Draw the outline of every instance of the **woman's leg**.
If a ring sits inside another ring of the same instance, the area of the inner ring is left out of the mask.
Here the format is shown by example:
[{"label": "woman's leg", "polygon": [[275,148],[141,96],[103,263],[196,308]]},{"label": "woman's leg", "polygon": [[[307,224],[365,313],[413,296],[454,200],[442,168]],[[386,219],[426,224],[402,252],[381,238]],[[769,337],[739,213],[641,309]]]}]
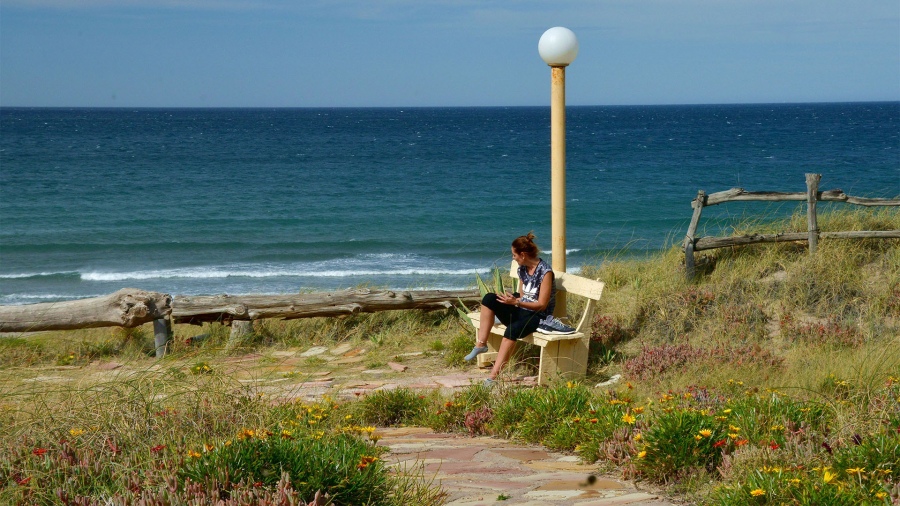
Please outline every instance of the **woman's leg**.
[{"label": "woman's leg", "polygon": [[479,328],[476,334],[476,347],[486,347],[489,337],[490,332],[495,321],[495,312],[490,308],[482,305],[480,309],[480,317]]},{"label": "woman's leg", "polygon": [[468,362],[475,360],[477,356],[488,351],[487,342],[496,317],[498,316],[496,308],[502,308],[503,306],[496,298],[496,294],[489,293],[484,296],[480,310],[480,320],[475,339],[475,345],[471,352],[462,359]]},{"label": "woman's leg", "polygon": [[498,376],[502,368],[508,360],[512,353],[516,345],[516,341],[505,337],[502,340],[499,350],[489,377],[493,380]]}]

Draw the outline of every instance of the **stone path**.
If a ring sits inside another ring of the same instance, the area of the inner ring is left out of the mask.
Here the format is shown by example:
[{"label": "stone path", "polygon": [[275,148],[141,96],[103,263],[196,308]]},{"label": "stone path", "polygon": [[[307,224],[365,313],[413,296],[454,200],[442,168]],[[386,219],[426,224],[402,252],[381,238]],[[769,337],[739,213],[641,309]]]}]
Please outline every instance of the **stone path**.
[{"label": "stone path", "polygon": [[[531,506],[565,505],[580,506],[669,506],[677,504],[653,492],[640,490],[631,482],[598,475],[595,466],[581,464],[578,457],[549,451],[537,445],[525,445],[489,436],[471,437],[461,434],[434,433],[429,427],[378,428],[379,444],[390,449],[383,457],[388,465],[419,474],[444,490],[448,506],[504,505]],[[258,391],[274,399],[315,401],[326,395],[336,398],[352,398],[376,391],[400,388],[423,389],[438,389],[447,394],[483,381],[488,371],[473,368],[450,373],[428,374],[398,363],[388,363],[386,369],[369,369],[359,364],[366,350],[343,345],[334,348],[316,347],[301,353],[295,351],[275,352],[278,363],[263,374],[255,364],[263,357],[254,354],[225,358],[215,366],[244,384],[253,384]],[[326,357],[329,364],[345,364],[340,370],[302,373],[304,359],[313,356]],[[125,374],[121,363],[91,363],[97,377]],[[536,377],[506,377],[504,384],[535,385]],[[69,377],[40,375],[23,381],[68,381]],[[63,374],[65,367],[55,367],[54,371]]]},{"label": "stone path", "polygon": [[509,505],[525,506],[554,505],[593,506],[669,506],[675,504],[654,493],[637,490],[631,483],[595,475],[596,470],[593,466],[580,464],[577,457],[550,452],[540,447],[523,445],[495,438],[436,433],[426,428],[379,428],[377,432],[383,437],[378,443],[391,449],[383,458],[388,465],[412,471],[419,470],[426,479],[431,479],[447,493],[446,502],[448,506]]}]

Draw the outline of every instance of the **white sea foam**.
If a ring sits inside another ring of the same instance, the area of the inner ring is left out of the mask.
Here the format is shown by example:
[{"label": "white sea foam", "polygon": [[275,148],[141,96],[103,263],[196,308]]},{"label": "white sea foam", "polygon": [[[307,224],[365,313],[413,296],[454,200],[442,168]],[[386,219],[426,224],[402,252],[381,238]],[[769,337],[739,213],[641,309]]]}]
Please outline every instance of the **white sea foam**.
[{"label": "white sea foam", "polygon": [[19,294],[15,293],[0,296],[0,305],[20,305],[47,302],[65,301],[77,299],[99,297],[107,294],[76,295],[70,294]]},{"label": "white sea foam", "polygon": [[79,273],[72,271],[63,271],[61,272],[42,272],[20,273],[0,274],[0,279],[24,279],[36,277],[47,277],[56,276],[75,275]]},{"label": "white sea foam", "polygon": [[235,277],[256,278],[290,277],[327,278],[387,276],[461,276],[487,273],[491,271],[486,268],[479,269],[469,268],[459,269],[443,268],[410,267],[396,268],[386,267],[381,269],[347,268],[316,269],[308,267],[290,268],[268,267],[226,267],[170,269],[124,272],[88,272],[80,274],[83,281],[109,282],[131,280],[170,279],[218,279]]}]

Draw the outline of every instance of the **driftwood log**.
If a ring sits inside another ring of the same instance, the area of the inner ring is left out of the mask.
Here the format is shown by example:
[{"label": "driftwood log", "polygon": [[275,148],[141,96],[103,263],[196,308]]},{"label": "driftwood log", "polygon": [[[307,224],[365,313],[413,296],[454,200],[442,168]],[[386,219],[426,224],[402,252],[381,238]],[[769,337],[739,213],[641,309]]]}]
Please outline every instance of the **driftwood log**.
[{"label": "driftwood log", "polygon": [[471,290],[375,291],[367,289],[351,289],[341,291],[303,294],[271,295],[176,296],[173,301],[172,322],[197,324],[213,321],[253,320],[274,318],[291,319],[314,317],[329,317],[392,310],[418,309],[433,310],[450,308],[457,300],[468,306],[480,302],[479,290]]},{"label": "driftwood log", "polygon": [[21,332],[55,330],[68,330],[114,326],[132,328],[155,320],[167,318],[172,310],[172,296],[165,294],[126,288],[105,296],[71,301],[13,306],[0,306],[0,332]]}]

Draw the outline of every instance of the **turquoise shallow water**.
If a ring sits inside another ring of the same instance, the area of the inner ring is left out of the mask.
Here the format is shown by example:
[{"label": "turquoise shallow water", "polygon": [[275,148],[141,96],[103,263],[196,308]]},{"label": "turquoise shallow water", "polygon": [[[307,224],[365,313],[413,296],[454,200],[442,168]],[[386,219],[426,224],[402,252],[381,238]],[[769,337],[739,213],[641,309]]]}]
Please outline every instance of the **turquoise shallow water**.
[{"label": "turquoise shallow water", "polygon": [[[472,285],[474,274],[508,262],[508,245],[515,236],[534,230],[540,246],[550,247],[549,109],[545,108],[287,109],[4,109],[0,109],[0,304],[29,303],[101,295],[126,286],[179,294],[272,293],[334,289],[365,284],[395,288],[452,288]],[[757,191],[805,191],[804,173],[823,173],[822,190],[839,188],[852,195],[882,197],[900,196],[900,102],[883,103],[600,107],[569,107],[567,114],[567,257],[570,270],[613,253],[642,253],[681,241],[691,215],[690,202],[700,188],[710,193],[738,186]],[[749,215],[790,213],[797,205],[752,204],[711,211],[725,223]]]}]

